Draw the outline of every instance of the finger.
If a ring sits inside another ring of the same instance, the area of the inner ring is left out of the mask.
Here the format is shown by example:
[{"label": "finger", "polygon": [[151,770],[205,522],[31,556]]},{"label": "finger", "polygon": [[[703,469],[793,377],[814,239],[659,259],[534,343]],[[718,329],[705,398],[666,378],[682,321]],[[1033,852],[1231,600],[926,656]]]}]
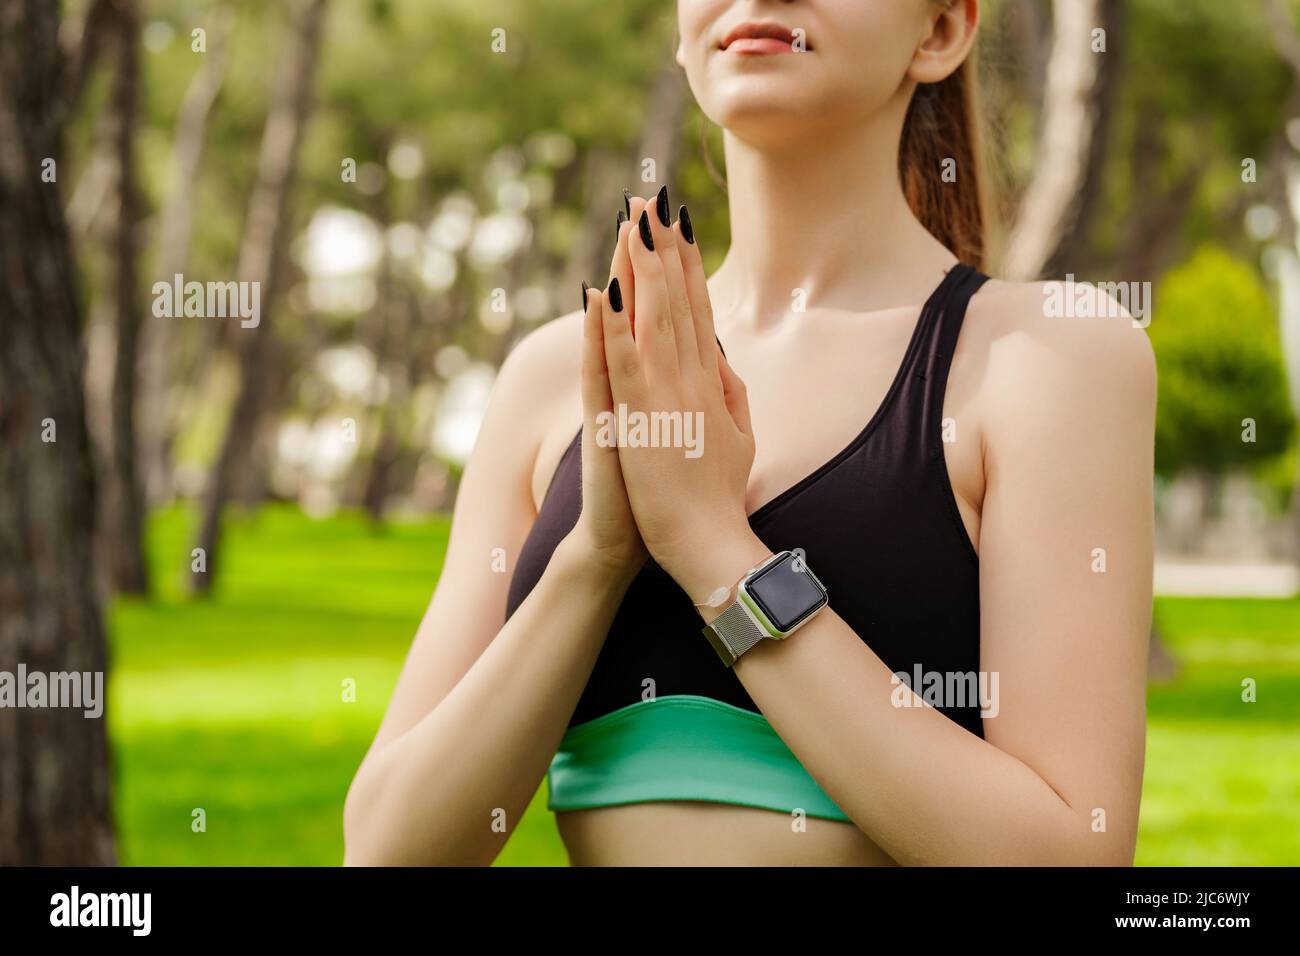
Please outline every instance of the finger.
[{"label": "finger", "polygon": [[637,221],[637,235],[629,238],[628,244],[635,280],[635,308],[639,323],[636,345],[643,361],[646,381],[675,382],[680,374],[674,337],[674,328],[662,261],[655,251],[649,209],[643,209]]},{"label": "finger", "polygon": [[620,280],[614,277],[601,300],[602,322],[605,360],[612,402],[638,408],[644,405],[645,379],[642,360],[628,322],[627,299],[622,293]]},{"label": "finger", "polygon": [[606,360],[602,322],[602,298],[600,294],[592,295],[585,281],[582,286],[584,303],[583,344],[581,371],[582,385],[583,420],[585,425],[584,442],[590,450],[595,451],[594,428],[597,416],[602,412],[612,411],[612,398]]},{"label": "finger", "polygon": [[[636,319],[634,306],[635,282],[628,245],[630,237],[635,238],[636,218],[646,206],[645,200],[639,197],[633,197],[624,190],[625,202],[625,210],[620,210],[617,222],[615,247],[611,263],[609,279],[619,278],[623,298],[628,310],[628,320],[634,338],[636,333]],[[628,210],[632,210],[630,220]]]},{"label": "finger", "polygon": [[746,387],[744,383],[735,372],[722,354],[719,346],[717,354],[717,362],[722,381],[724,398],[728,410],[739,431],[752,438],[752,429]]},{"label": "finger", "polygon": [[667,186],[662,186],[658,193],[649,217],[655,249],[662,263],[679,365],[681,369],[694,369],[702,367],[683,271],[683,267],[678,248],[678,234],[672,223],[668,197]]},{"label": "finger", "polygon": [[715,359],[715,347],[720,350],[721,345],[716,336],[710,297],[700,251],[694,236],[693,226],[686,205],[681,205],[674,229],[679,239],[678,248],[683,274],[685,288],[693,321],[696,346],[702,366],[707,369],[712,369]]}]

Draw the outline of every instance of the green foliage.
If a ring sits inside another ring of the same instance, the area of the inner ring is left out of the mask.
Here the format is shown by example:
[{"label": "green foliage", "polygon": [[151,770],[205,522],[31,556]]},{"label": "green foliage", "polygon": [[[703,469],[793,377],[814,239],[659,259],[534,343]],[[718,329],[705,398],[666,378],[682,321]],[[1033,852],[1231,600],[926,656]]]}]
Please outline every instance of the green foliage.
[{"label": "green foliage", "polygon": [[[1158,364],[1158,409],[1156,435],[1156,468],[1166,476],[1188,467],[1219,475],[1232,467],[1262,465],[1287,449],[1294,423],[1289,404],[1274,304],[1252,269],[1221,249],[1204,246],[1187,263],[1167,273],[1156,292],[1150,333]],[[1254,442],[1242,440],[1248,418],[1254,422]]]}]

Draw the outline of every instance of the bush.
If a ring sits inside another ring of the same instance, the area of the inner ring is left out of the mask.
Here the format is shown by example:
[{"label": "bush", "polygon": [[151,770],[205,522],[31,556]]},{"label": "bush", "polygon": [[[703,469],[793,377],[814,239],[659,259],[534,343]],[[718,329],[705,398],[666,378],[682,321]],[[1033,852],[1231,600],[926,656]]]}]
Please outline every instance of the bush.
[{"label": "bush", "polygon": [[[1160,282],[1149,332],[1158,364],[1158,403],[1156,433],[1156,470],[1167,477],[1185,468],[1216,475],[1240,466],[1265,466],[1287,450],[1295,423],[1289,404],[1275,305],[1253,269],[1217,247],[1202,247],[1186,263],[1170,271]],[[1246,432],[1253,421],[1253,442]]]}]

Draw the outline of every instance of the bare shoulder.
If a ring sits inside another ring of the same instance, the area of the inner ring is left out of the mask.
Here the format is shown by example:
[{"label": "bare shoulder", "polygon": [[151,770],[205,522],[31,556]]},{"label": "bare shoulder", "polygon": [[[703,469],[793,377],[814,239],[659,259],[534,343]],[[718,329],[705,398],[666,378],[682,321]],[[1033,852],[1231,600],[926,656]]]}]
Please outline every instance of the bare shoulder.
[{"label": "bare shoulder", "polygon": [[576,385],[576,377],[581,367],[582,313],[573,312],[544,323],[523,336],[508,354],[500,372],[500,385],[530,402],[544,402],[559,397],[567,384],[571,392]]},{"label": "bare shoulder", "polygon": [[535,502],[581,419],[580,383],[582,347],[582,312],[573,312],[542,324],[525,335],[508,354],[500,370],[479,436],[497,448],[507,449],[522,471],[522,478]]},{"label": "bare shoulder", "polygon": [[553,423],[563,416],[571,417],[581,369],[582,314],[574,312],[544,323],[523,336],[507,354],[495,381],[484,427],[506,428],[518,443],[525,428],[533,452],[545,441]]},{"label": "bare shoulder", "polygon": [[1155,406],[1155,360],[1146,329],[1151,306],[1144,286],[1132,289],[1073,282],[1010,282],[992,279],[972,298],[962,336],[970,336],[986,361],[986,379],[981,389],[993,405],[1008,408],[1024,403],[1086,403],[1095,408],[1125,406],[1136,413]]}]

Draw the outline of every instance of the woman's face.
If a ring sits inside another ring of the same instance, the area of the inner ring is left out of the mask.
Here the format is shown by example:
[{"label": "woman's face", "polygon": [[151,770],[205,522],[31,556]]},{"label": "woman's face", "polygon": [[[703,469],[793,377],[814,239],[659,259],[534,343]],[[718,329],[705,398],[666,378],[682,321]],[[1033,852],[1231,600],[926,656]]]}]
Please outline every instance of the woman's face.
[{"label": "woman's face", "polygon": [[916,51],[927,35],[933,0],[678,0],[679,46],[677,56],[701,109],[711,120],[747,141],[770,142],[789,138],[792,133],[833,123],[857,123],[877,112],[898,95]]}]

